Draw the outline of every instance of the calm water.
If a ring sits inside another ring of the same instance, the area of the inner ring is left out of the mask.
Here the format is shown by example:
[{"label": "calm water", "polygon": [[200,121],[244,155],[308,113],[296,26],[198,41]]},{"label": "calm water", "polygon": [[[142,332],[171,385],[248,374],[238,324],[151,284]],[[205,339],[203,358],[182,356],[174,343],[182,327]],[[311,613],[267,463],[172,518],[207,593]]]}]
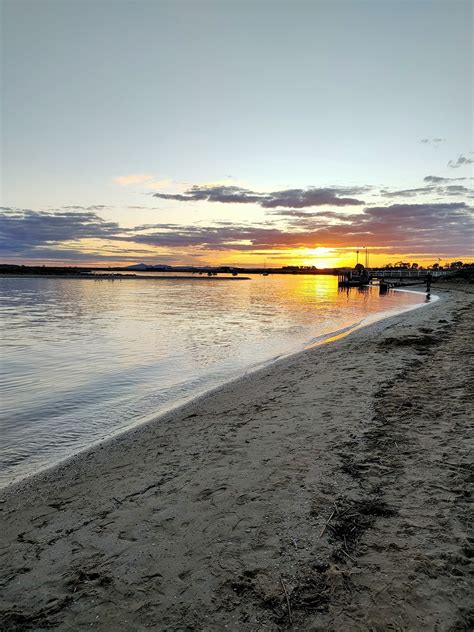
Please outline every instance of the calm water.
[{"label": "calm water", "polygon": [[28,474],[119,430],[150,418],[172,406],[282,355],[297,351],[326,335],[354,324],[381,311],[406,308],[424,301],[418,294],[393,292],[379,297],[378,289],[338,291],[336,276],[255,276],[249,281],[205,281],[105,280],[42,278],[0,278],[2,328],[0,366],[0,438],[0,486]]}]

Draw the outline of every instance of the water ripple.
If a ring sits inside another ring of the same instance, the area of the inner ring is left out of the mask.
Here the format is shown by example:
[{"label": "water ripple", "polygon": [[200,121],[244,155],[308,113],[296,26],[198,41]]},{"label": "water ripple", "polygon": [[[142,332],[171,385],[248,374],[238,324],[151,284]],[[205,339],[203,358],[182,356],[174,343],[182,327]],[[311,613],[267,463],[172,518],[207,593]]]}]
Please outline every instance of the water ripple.
[{"label": "water ripple", "polygon": [[376,290],[339,292],[336,277],[274,276],[254,276],[252,280],[235,283],[212,283],[133,281],[95,283],[87,279],[36,278],[0,278],[0,316],[2,320],[0,378],[0,430],[2,438],[0,457],[0,486],[55,462],[97,440],[143,420],[186,398],[199,394],[273,358],[298,350],[328,333],[348,327],[374,313],[422,301],[417,295],[393,293],[381,297]]}]

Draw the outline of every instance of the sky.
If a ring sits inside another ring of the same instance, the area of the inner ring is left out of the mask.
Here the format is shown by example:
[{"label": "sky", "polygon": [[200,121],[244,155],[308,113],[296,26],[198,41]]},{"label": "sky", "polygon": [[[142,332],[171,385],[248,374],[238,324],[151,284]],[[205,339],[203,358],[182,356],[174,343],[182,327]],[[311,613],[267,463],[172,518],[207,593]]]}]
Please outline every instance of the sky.
[{"label": "sky", "polygon": [[2,45],[0,262],[86,265],[111,265],[143,262],[152,264],[313,265],[320,267],[355,264],[356,250],[368,247],[372,265],[409,261],[425,263],[474,260],[473,45],[473,2],[461,0],[187,0],[1,0]]}]

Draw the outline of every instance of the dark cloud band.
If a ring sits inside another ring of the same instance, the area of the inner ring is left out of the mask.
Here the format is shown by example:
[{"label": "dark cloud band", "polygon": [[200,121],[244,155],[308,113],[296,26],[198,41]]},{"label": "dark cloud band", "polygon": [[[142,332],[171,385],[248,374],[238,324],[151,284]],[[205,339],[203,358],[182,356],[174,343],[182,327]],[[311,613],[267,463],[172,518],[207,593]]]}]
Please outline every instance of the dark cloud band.
[{"label": "dark cloud band", "polygon": [[[381,248],[388,253],[432,253],[436,256],[469,256],[474,242],[474,209],[464,202],[447,203],[401,204],[367,207],[357,214],[332,211],[303,212],[297,209],[268,210],[274,221],[249,224],[235,224],[228,222],[217,222],[210,225],[150,224],[127,228],[120,227],[117,223],[104,221],[93,211],[60,211],[52,212],[4,208],[0,218],[0,247],[5,256],[54,258],[67,252],[72,257],[72,247],[77,247],[77,259],[83,257],[81,241],[87,239],[99,240],[123,255],[136,251],[140,247],[156,247],[162,249],[178,249],[183,252],[190,248],[193,252],[230,251],[246,251],[250,252],[322,246],[337,248],[349,248],[364,245],[374,248]],[[98,247],[98,259],[109,253],[101,253]],[[89,261],[95,256],[88,254]]]},{"label": "dark cloud band", "polygon": [[300,208],[329,205],[336,206],[359,206],[365,204],[362,200],[347,196],[357,195],[369,190],[369,187],[288,189],[280,191],[265,193],[259,193],[246,189],[234,186],[201,187],[196,185],[181,194],[171,194],[157,193],[153,194],[156,198],[186,202],[201,201],[244,204],[257,204],[264,208],[275,208],[279,207],[292,208]]}]

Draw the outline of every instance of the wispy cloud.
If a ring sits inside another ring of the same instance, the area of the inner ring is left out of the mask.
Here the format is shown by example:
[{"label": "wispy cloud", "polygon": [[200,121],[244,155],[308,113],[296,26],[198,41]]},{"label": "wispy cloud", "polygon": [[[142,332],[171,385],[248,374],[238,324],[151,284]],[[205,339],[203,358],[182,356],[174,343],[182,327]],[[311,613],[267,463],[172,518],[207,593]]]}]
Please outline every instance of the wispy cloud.
[{"label": "wispy cloud", "polygon": [[384,197],[392,198],[399,197],[415,197],[419,195],[425,195],[431,193],[436,190],[433,188],[435,187],[427,186],[418,188],[399,190],[392,190],[394,191],[386,190],[382,190],[380,194]]},{"label": "wispy cloud", "polygon": [[454,181],[472,180],[474,178],[470,177],[458,177],[454,178],[448,177],[443,177],[430,175],[425,177],[424,176],[424,181],[429,183],[436,184],[449,182]]},{"label": "wispy cloud", "polygon": [[465,197],[470,198],[474,197],[474,189],[466,187],[462,185],[450,185],[443,188],[443,195],[453,196],[453,195]]},{"label": "wispy cloud", "polygon": [[153,210],[161,210],[161,208],[157,206],[152,207],[148,206],[138,205],[129,205],[125,208],[133,210],[144,210],[148,211]]},{"label": "wispy cloud", "polygon": [[434,137],[430,137],[426,138],[422,138],[420,142],[424,144],[429,144],[438,147],[441,143],[446,142],[446,138]]},{"label": "wispy cloud", "polygon": [[[462,166],[466,166],[474,163],[474,158],[471,158],[464,155],[459,155],[459,156],[456,161],[449,160],[448,165],[448,166],[452,168],[458,168]],[[473,152],[470,152],[470,155],[473,155]]]},{"label": "wispy cloud", "polygon": [[141,184],[152,180],[153,176],[149,174],[131,174],[129,175],[119,176],[114,178],[114,182],[122,186],[126,186],[134,184]]},{"label": "wispy cloud", "polygon": [[346,196],[358,195],[367,191],[371,187],[342,187],[320,188],[311,187],[306,189],[290,189],[265,193],[258,192],[235,186],[206,186],[194,185],[183,193],[171,194],[157,193],[153,195],[157,198],[185,202],[207,201],[212,202],[242,204],[257,204],[264,208],[275,208],[279,207],[294,208],[301,208],[326,205],[337,206],[359,206],[365,204],[362,200]]},{"label": "wispy cloud", "polygon": [[401,190],[382,190],[380,194],[384,197],[391,198],[413,198],[422,195],[430,195],[437,196],[437,198],[445,196],[458,196],[466,198],[470,198],[474,196],[474,190],[468,187],[461,185],[447,185],[444,183],[456,180],[463,180],[462,178],[458,179],[440,178],[434,180],[440,182],[440,184],[430,184],[424,187]]},{"label": "wispy cloud", "polygon": [[115,177],[113,181],[123,187],[134,185],[141,185],[142,189],[153,191],[158,191],[169,188],[177,184],[170,178],[165,177],[161,178],[148,174],[131,174],[129,175]]},{"label": "wispy cloud", "polygon": [[[70,205],[61,207],[62,209],[69,210],[95,211],[100,211],[113,208],[115,208],[109,205],[104,205],[100,204],[102,205],[92,205],[88,206],[74,205]],[[54,210],[56,209],[52,209],[50,210]]]}]

